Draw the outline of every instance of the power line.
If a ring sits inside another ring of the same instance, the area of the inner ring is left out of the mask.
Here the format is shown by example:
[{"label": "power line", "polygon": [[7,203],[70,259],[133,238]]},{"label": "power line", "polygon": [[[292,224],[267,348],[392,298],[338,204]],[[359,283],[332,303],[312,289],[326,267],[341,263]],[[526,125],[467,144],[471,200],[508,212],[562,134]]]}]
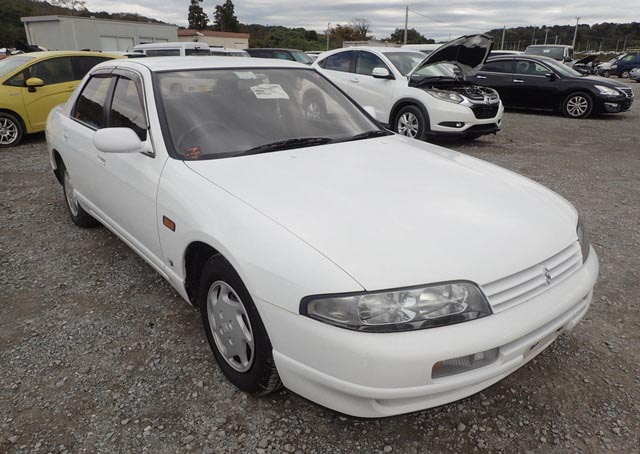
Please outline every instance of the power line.
[{"label": "power line", "polygon": [[453,27],[472,30],[478,31],[487,31],[487,29],[486,28],[480,29],[481,28],[468,27],[449,23],[426,15],[411,9],[407,9],[413,13],[433,21],[437,22]]}]

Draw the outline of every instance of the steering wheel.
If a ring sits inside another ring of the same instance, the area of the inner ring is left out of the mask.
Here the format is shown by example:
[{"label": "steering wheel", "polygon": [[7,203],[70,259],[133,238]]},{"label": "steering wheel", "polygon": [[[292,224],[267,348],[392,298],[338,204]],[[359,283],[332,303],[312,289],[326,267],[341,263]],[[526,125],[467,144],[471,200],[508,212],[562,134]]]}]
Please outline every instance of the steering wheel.
[{"label": "steering wheel", "polygon": [[[221,122],[212,120],[208,120],[203,122],[202,122],[195,125],[186,131],[182,133],[176,141],[176,148],[180,151],[184,150],[185,147],[182,142],[190,137],[194,131],[198,131],[203,132],[203,130],[206,130],[208,135],[211,129],[225,130],[227,131],[231,129],[225,124]],[[193,146],[196,144],[188,144],[188,146]]]}]

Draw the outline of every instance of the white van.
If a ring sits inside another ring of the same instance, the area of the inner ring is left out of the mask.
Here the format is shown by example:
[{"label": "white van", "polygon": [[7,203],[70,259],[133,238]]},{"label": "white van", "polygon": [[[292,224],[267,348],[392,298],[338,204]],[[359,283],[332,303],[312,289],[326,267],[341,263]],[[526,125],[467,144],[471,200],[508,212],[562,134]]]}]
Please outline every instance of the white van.
[{"label": "white van", "polygon": [[562,62],[572,62],[574,50],[572,46],[566,45],[528,45],[524,52],[525,55],[536,55],[549,57]]},{"label": "white van", "polygon": [[210,47],[210,55],[215,56],[221,56],[244,57],[250,57],[250,55],[245,51],[241,49],[230,48],[218,47]]},{"label": "white van", "polygon": [[210,55],[210,47],[207,43],[191,42],[166,42],[162,43],[138,44],[130,52],[144,54],[149,57],[158,56],[206,56]]}]

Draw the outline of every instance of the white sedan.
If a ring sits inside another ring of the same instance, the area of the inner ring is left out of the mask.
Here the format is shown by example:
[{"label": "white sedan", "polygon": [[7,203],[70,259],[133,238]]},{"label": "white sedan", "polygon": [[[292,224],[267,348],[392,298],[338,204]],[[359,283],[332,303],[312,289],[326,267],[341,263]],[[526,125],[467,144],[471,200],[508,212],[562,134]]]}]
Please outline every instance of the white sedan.
[{"label": "white sedan", "polygon": [[[66,104],[50,113],[46,133],[54,173],[62,186],[72,221],[81,228],[104,224],[139,254],[189,302],[200,309],[206,335],[221,371],[239,389],[258,395],[276,390],[281,385],[311,400],[343,413],[364,417],[380,417],[429,408],[474,394],[512,373],[548,346],[560,333],[573,328],[588,310],[599,265],[572,204],[528,179],[466,155],[390,133],[315,70],[293,62],[228,57],[118,60],[95,66]],[[326,109],[320,113],[308,108],[308,99],[321,99]]]}]

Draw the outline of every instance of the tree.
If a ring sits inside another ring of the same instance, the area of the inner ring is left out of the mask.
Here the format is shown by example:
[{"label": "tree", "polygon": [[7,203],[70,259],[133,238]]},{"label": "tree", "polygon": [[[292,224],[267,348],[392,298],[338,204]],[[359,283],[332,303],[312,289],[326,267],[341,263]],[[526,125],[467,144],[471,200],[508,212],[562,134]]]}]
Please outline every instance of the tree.
[{"label": "tree", "polygon": [[235,7],[231,0],[226,0],[222,5],[218,5],[215,7],[214,18],[214,28],[227,32],[240,32],[240,24],[234,12]]},{"label": "tree", "polygon": [[76,11],[86,11],[86,0],[51,0],[50,2],[52,5],[67,8]]},{"label": "tree", "polygon": [[207,14],[203,10],[200,4],[203,0],[192,0],[188,10],[189,11],[188,16],[189,28],[191,29],[200,30],[205,29],[209,21]]},{"label": "tree", "polygon": [[356,40],[361,41],[369,40],[368,34],[370,26],[370,21],[366,19],[362,18],[352,18],[350,26],[355,30]]},{"label": "tree", "polygon": [[[434,44],[436,40],[428,39],[421,34],[413,28],[407,30],[407,44]],[[389,41],[400,44],[404,43],[404,29],[397,29],[389,36]]]}]

